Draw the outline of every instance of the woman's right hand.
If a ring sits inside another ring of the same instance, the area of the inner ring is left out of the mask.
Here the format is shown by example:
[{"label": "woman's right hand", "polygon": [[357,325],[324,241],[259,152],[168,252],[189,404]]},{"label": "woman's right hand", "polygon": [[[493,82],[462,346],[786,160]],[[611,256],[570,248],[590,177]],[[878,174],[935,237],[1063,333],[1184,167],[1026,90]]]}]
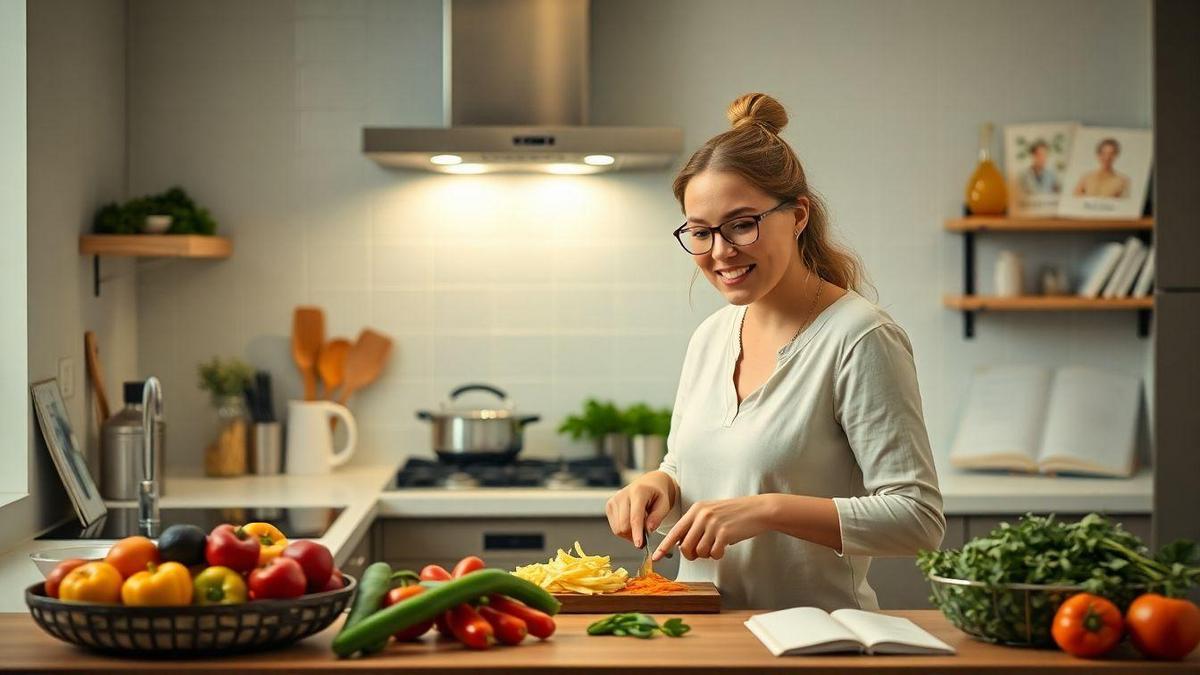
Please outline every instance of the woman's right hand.
[{"label": "woman's right hand", "polygon": [[640,549],[644,544],[644,531],[657,529],[660,524],[670,511],[676,490],[674,480],[667,474],[661,471],[652,471],[642,476],[619,491],[606,502],[605,510],[612,533],[630,541]]}]

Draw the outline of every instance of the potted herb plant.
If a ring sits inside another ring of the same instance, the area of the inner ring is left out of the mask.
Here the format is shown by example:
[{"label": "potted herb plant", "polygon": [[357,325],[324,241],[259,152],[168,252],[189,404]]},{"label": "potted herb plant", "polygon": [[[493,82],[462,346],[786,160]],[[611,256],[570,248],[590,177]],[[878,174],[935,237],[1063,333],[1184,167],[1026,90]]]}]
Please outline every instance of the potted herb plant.
[{"label": "potted herb plant", "polygon": [[211,361],[198,365],[199,388],[209,392],[217,415],[219,430],[217,438],[205,451],[205,473],[210,476],[236,476],[245,474],[247,467],[247,444],[249,425],[249,417],[243,393],[252,381],[253,371],[247,364],[235,358],[224,361],[215,356]]},{"label": "potted herb plant", "polygon": [[574,440],[589,439],[595,441],[597,456],[610,456],[620,470],[628,467],[630,450],[630,441],[621,411],[613,402],[587,399],[580,414],[568,416],[559,427],[558,431],[569,436]]},{"label": "potted herb plant", "polygon": [[644,403],[639,403],[631,406],[622,413],[623,424],[625,431],[631,438],[630,468],[643,472],[657,469],[666,453],[666,439],[669,433],[672,412],[669,408],[655,409]]}]

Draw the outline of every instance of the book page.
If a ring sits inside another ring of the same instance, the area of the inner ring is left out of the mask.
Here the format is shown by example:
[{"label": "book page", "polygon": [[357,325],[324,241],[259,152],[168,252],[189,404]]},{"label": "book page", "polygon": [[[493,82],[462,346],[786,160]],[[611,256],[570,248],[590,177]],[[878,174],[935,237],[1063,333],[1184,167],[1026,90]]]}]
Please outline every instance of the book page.
[{"label": "book page", "polygon": [[951,464],[962,467],[1005,468],[1016,470],[1037,471],[1035,459],[1038,449],[1051,376],[1050,369],[1032,366],[1000,366],[978,370],[972,380],[967,400],[950,452]]},{"label": "book page", "polygon": [[745,624],[774,655],[825,653],[839,651],[861,652],[863,646],[853,633],[823,610],[815,607],[796,607],[752,616]]},{"label": "book page", "polygon": [[955,653],[954,648],[918,626],[908,619],[879,613],[853,609],[840,609],[833,612],[831,616],[852,631],[867,648],[869,653],[916,654],[944,653],[951,654]]},{"label": "book page", "polygon": [[1120,476],[1132,474],[1136,444],[1137,421],[1140,405],[1140,378],[1083,367],[1063,367],[1055,375],[1048,406],[1048,417],[1041,445],[1040,462],[1046,471],[1075,471]]}]

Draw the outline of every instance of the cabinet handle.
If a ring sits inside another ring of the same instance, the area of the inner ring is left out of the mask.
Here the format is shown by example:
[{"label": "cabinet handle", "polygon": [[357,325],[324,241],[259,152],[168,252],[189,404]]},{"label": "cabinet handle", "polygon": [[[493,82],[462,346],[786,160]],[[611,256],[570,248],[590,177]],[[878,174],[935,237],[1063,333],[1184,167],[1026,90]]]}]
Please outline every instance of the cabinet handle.
[{"label": "cabinet handle", "polygon": [[501,551],[524,550],[545,551],[545,533],[483,533],[483,551]]}]

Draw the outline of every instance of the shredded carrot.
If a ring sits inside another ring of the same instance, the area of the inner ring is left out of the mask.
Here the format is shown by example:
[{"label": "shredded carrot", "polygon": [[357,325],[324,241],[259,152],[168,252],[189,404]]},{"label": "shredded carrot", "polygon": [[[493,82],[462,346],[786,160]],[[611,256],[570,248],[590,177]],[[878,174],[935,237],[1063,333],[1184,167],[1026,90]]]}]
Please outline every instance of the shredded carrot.
[{"label": "shredded carrot", "polygon": [[622,590],[626,592],[637,594],[661,594],[689,590],[687,585],[667,579],[654,571],[646,575],[632,578]]}]

